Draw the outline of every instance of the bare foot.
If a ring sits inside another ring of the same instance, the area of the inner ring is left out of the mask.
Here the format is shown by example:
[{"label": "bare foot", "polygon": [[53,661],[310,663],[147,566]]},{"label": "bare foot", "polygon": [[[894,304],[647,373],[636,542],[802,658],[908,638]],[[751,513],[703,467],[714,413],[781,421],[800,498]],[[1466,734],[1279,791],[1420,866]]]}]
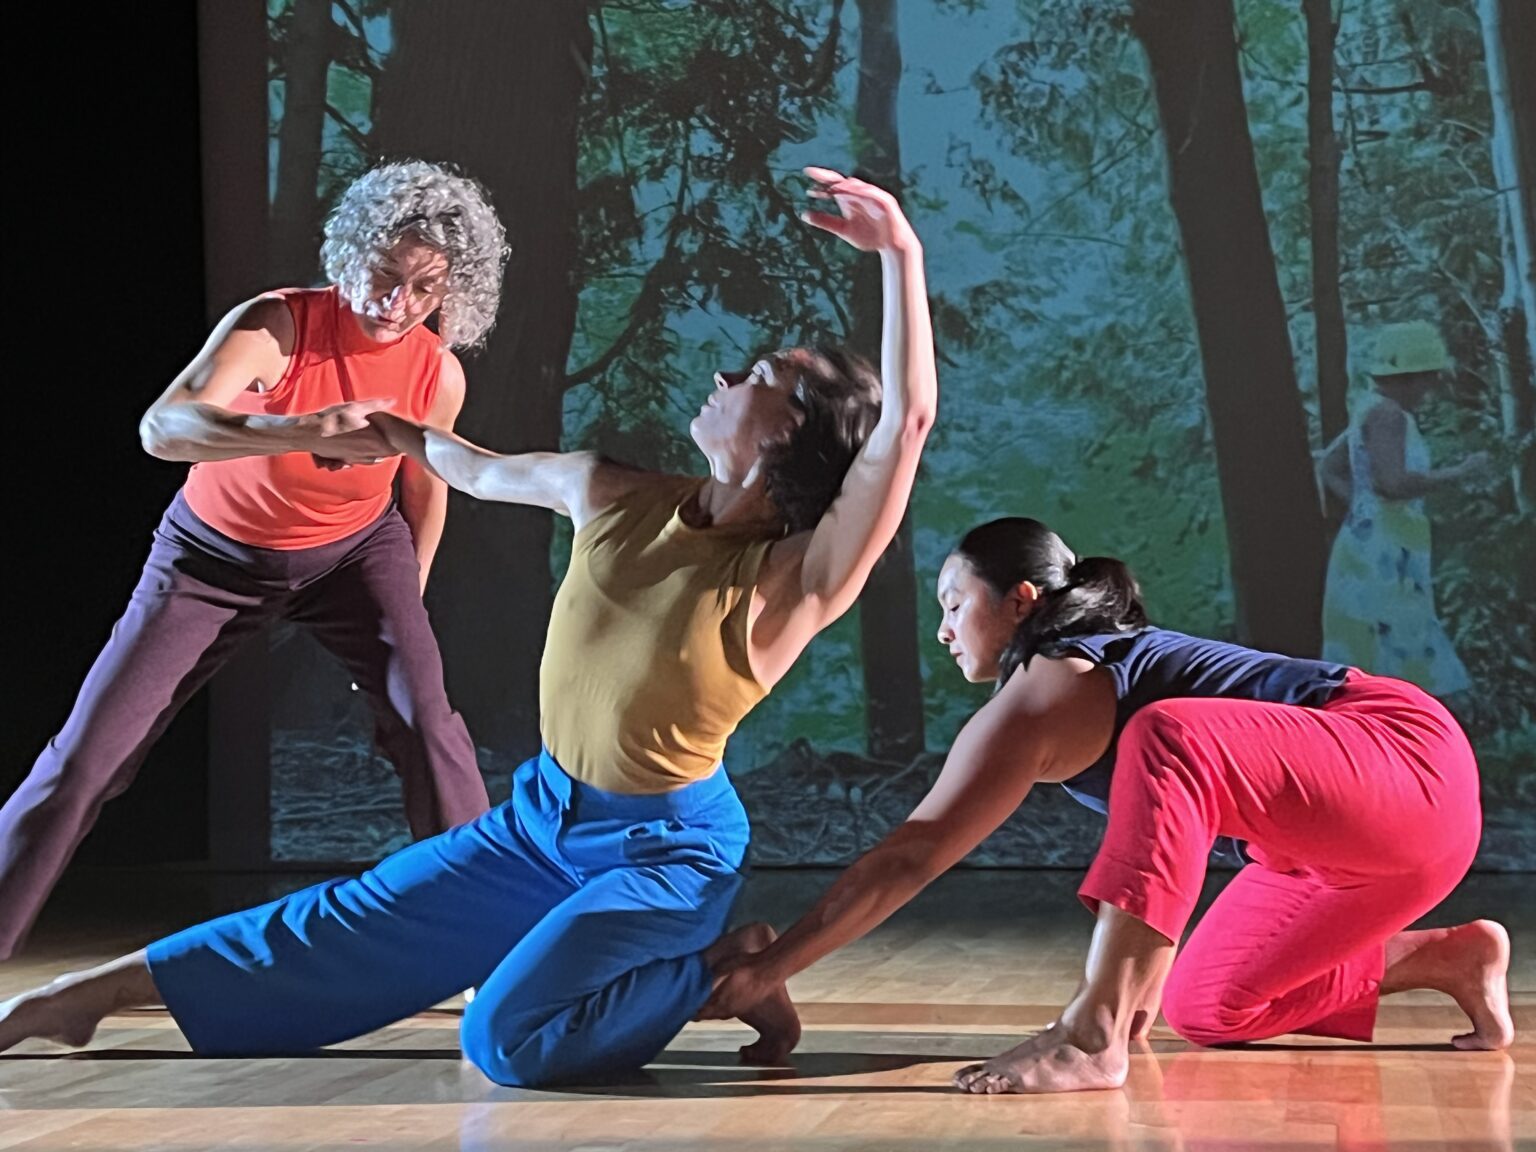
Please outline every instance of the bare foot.
[{"label": "bare foot", "polygon": [[[802,1029],[800,1019],[785,985],[781,984],[739,1018],[759,1033],[759,1040],[739,1049],[742,1062],[757,1065],[782,1065],[800,1040]],[[713,966],[731,958],[763,950],[776,939],[776,933],[770,925],[759,922],[746,925],[718,940],[706,954],[706,960]]]},{"label": "bare foot", "polygon": [[66,974],[41,987],[0,1004],[0,1052],[27,1038],[45,1038],[76,1047],[88,1044],[101,1020],[114,1011],[160,1001],[142,950],[85,971]]},{"label": "bare foot", "polygon": [[1150,1034],[1157,1018],[1159,1011],[1159,1006],[1136,1011],[1133,1015],[1129,1036],[1130,1040],[1144,1042],[1150,1039]]},{"label": "bare foot", "polygon": [[66,976],[0,1004],[0,1053],[27,1039],[40,1037],[77,1048],[89,1043],[101,1018],[79,995],[72,993],[70,979]]},{"label": "bare foot", "polygon": [[1453,1037],[1453,1046],[1465,1050],[1502,1050],[1514,1041],[1514,1028],[1508,1002],[1507,973],[1510,956],[1509,936],[1503,926],[1492,920],[1480,920],[1450,928],[1399,933],[1388,942],[1382,995],[1417,988],[1431,988],[1449,994],[1469,1017],[1474,1031]]},{"label": "bare foot", "polygon": [[1010,1050],[982,1064],[968,1066],[955,1074],[954,1082],[961,1090],[972,1094],[1039,1093],[1118,1089],[1125,1083],[1129,1065],[1128,1050],[1109,1042],[1097,1051],[1089,1051],[1075,1043],[1058,1022]]}]

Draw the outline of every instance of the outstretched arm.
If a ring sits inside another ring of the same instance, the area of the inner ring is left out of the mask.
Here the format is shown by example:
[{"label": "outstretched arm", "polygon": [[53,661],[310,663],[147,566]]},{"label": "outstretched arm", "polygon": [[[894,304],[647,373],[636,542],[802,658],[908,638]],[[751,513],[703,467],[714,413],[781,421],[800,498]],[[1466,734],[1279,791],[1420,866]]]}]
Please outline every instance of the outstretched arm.
[{"label": "outstretched arm", "polygon": [[933,787],[908,818],[846,870],[810,911],[764,950],[724,966],[723,978],[700,1018],[731,1018],[742,1014],[788,978],[828,954],[868,933],[976,847],[1018,807],[1036,781],[1068,779],[1100,758],[1113,735],[1115,700],[1112,684],[1085,661],[1036,658],[971,718],[959,734]]},{"label": "outstretched arm", "polygon": [[616,465],[591,452],[538,452],[504,455],[481,448],[451,432],[418,425],[383,412],[369,418],[394,448],[456,489],[480,500],[515,503],[550,509],[571,518],[578,528],[623,491],[645,480],[646,474]]},{"label": "outstretched arm", "polygon": [[823,168],[807,168],[806,173],[818,184],[812,195],[832,200],[842,213],[807,212],[805,222],[834,234],[862,251],[878,253],[882,266],[883,318],[881,353],[882,403],[878,422],[853,462],[837,498],[815,528],[774,548],[762,587],[771,597],[754,627],[754,646],[766,659],[754,659],[754,667],[786,668],[816,633],[851,608],[876,563],[896,533],[908,503],[921,452],[937,410],[937,377],[921,245],[893,195],[870,184]]}]

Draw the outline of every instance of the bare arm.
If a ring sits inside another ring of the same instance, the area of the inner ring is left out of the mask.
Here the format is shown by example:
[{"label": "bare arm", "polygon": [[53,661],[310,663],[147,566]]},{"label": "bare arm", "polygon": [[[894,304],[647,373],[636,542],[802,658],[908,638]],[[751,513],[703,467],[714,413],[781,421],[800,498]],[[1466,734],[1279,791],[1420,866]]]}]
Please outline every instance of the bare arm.
[{"label": "bare arm", "polygon": [[815,906],[773,944],[743,960],[744,976],[737,979],[734,967],[703,1015],[732,1017],[755,1002],[753,994],[776,986],[824,956],[868,933],[971,851],[1016,810],[1036,781],[1068,779],[1102,756],[1113,736],[1115,700],[1112,684],[1086,661],[1037,658],[971,718],[959,734],[932,789],[908,818],[842,874]]},{"label": "bare arm", "polygon": [[[448,484],[411,458],[406,456],[401,467],[401,512],[412,532],[415,551],[419,566],[421,587],[424,592],[445,525],[447,509]],[[445,348],[436,398],[425,422],[428,426],[451,432],[462,408],[466,391],[465,377],[459,359]]]},{"label": "bare arm", "polygon": [[1320,478],[1325,491],[1347,506],[1352,498],[1352,483],[1348,444],[1349,433],[1345,432],[1336,437],[1324,454],[1319,465]]},{"label": "bare arm", "polygon": [[1486,464],[1486,456],[1480,453],[1472,455],[1457,465],[1420,472],[1410,471],[1406,465],[1407,414],[1393,405],[1380,402],[1367,413],[1362,425],[1362,437],[1369,461],[1371,482],[1378,495],[1387,499],[1413,499],[1462,481]]},{"label": "bare arm", "polygon": [[591,452],[538,452],[504,455],[482,449],[452,432],[420,426],[381,412],[371,418],[395,449],[450,486],[478,500],[524,504],[549,509],[571,518],[578,529],[625,491],[652,478],[648,474],[619,466]]},{"label": "bare arm", "polygon": [[194,462],[308,451],[342,462],[370,459],[387,453],[387,448],[366,424],[366,415],[388,404],[378,400],[338,405],[317,413],[288,417],[232,412],[227,406],[244,391],[273,389],[286,371],[294,340],[292,317],[284,300],[266,295],[235,307],[215,328],[202,350],[148,409],[138,426],[145,451],[161,459]]},{"label": "bare arm", "polygon": [[806,220],[864,251],[878,252],[882,271],[883,313],[881,354],[882,404],[878,422],[852,464],[837,498],[813,530],[776,547],[770,555],[762,586],[767,599],[753,627],[754,667],[769,683],[783,673],[816,633],[850,609],[898,528],[907,507],[920,455],[937,413],[937,375],[921,245],[893,196],[867,183],[824,169],[806,169],[843,214],[807,213]]}]

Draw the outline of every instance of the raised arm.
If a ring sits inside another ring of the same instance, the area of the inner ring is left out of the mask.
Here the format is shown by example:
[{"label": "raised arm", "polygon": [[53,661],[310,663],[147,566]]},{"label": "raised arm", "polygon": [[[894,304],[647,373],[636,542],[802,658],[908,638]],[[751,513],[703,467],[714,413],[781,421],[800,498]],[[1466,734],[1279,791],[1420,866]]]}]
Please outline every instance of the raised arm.
[{"label": "raised arm", "polygon": [[139,424],[141,442],[148,453],[165,460],[196,462],[307,451],[341,463],[369,460],[388,453],[388,446],[367,424],[368,415],[388,405],[388,401],[360,401],[340,404],[319,412],[294,416],[276,416],[233,412],[227,407],[241,392],[274,389],[286,372],[294,341],[293,321],[287,305],[280,297],[264,295],[236,307],[217,325],[200,352],[148,409]]},{"label": "raised arm", "polygon": [[813,530],[778,547],[770,563],[793,569],[783,588],[783,607],[800,618],[785,639],[801,644],[853,606],[871,571],[902,522],[920,456],[938,408],[938,376],[934,366],[934,332],[928,313],[928,282],[923,274],[923,249],[900,207],[886,190],[819,166],[805,171],[818,184],[812,195],[834,201],[843,215],[807,211],[804,220],[866,252],[879,252],[883,315],[880,342],[881,417],[849,469],[840,494]]},{"label": "raised arm", "polygon": [[910,816],[847,869],[815,905],[768,948],[722,966],[723,978],[700,1018],[731,1018],[740,1015],[789,978],[824,956],[868,933],[971,851],[1016,810],[1036,781],[1068,779],[1093,763],[1106,751],[1114,732],[1115,696],[1108,678],[1085,661],[1037,658],[967,722],[953,745],[938,779]]},{"label": "raised arm", "polygon": [[882,269],[881,412],[877,424],[852,465],[839,495],[809,537],[801,567],[803,594],[824,604],[832,620],[847,610],[856,599],[875,564],[896,533],[908,503],[921,451],[936,417],[937,377],[921,243],[891,193],[827,169],[811,168],[806,171],[819,184],[819,195],[833,199],[843,214],[807,213],[807,222],[832,233],[864,252],[878,252]]},{"label": "raised arm", "polygon": [[882,400],[878,421],[847,473],[840,492],[815,528],[774,546],[758,585],[765,602],[753,625],[753,667],[768,684],[782,674],[817,633],[852,607],[874,566],[895,535],[907,507],[922,450],[937,413],[937,375],[921,245],[893,195],[877,187],[827,169],[807,167],[806,172],[817,184],[811,195],[834,201],[842,213],[806,212],[806,222],[840,237],[861,251],[878,253],[881,262],[883,305],[881,356]]}]

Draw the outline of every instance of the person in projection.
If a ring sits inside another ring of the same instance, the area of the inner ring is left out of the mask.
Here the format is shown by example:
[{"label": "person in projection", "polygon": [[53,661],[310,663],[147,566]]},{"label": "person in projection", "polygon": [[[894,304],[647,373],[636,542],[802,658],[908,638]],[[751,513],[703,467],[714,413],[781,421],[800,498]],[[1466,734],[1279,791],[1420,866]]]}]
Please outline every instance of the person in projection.
[{"label": "person in projection", "polygon": [[1464,485],[1489,469],[1487,453],[1474,452],[1452,466],[1434,468],[1414,415],[1452,364],[1437,329],[1421,321],[1386,326],[1379,332],[1371,371],[1371,396],[1348,428],[1323,455],[1321,474],[1325,486],[1348,510],[1332,545],[1327,574],[1324,612],[1325,658],[1412,682],[1440,697],[1454,698],[1471,687],[1470,679],[1440,619],[1433,591],[1430,520],[1425,507],[1426,494]]},{"label": "person in projection", "polygon": [[[401,779],[409,830],[421,839],[483,813],[489,803],[470,737],[445,695],[441,657],[421,598],[447,516],[447,487],[432,471],[399,455],[367,417],[386,410],[444,431],[451,430],[465,397],[465,375],[453,351],[482,344],[495,321],[507,248],[503,228],[478,182],[421,160],[375,167],[346,189],[326,222],[322,256],[328,287],[269,291],[236,307],[217,325],[200,352],[148,409],[139,427],[143,445],[155,457],[193,464],[156,530],[142,576],[65,723],[0,812],[0,960],[13,955],[103,803],[128,788],[146,754],[190,697],[245,643],[279,618],[303,624],[342,662],[373,708],[378,742]],[[439,332],[424,326],[436,314]]]},{"label": "person in projection", "polygon": [[[983,1094],[1117,1088],[1126,1081],[1132,1040],[1144,1038],[1161,1010],[1174,1032],[1198,1044],[1233,1044],[1295,1033],[1369,1041],[1380,997],[1416,988],[1449,993],[1471,1019],[1471,1031],[1454,1039],[1457,1048],[1500,1049],[1513,1042],[1506,983],[1510,941],[1503,927],[1486,919],[1446,929],[1406,930],[1451,891],[1474,860],[1481,828],[1478,772],[1472,749],[1447,709],[1417,686],[1340,664],[1271,654],[1150,626],[1129,568],[1112,557],[1080,557],[1039,521],[1015,516],[987,523],[966,534],[941,569],[939,639],[971,682],[996,681],[997,691],[960,732],[934,785],[909,817],[848,869],[809,912],[766,948],[724,962],[704,1018],[739,1016],[780,995],[789,976],[868,932],[974,849],[1020,805],[1034,784],[1056,782],[1109,817],[1105,837],[1079,893],[1097,921],[1079,992],[1044,1031],[995,1058],[955,1074],[960,1089]],[[1179,950],[1205,878],[1208,853],[1219,836],[1240,839],[1249,858]]]},{"label": "person in projection", "polygon": [[[83,1043],[105,1012],[162,998],[196,1052],[247,1055],[305,1050],[365,1033],[475,986],[460,1029],[464,1054],[496,1083],[541,1086],[632,1068],[650,1060],[705,1003],[722,960],[768,942],[756,926],[720,938],[740,883],[749,832],[745,813],[720,762],[728,736],[789,669],[814,636],[850,608],[903,518],[923,445],[935,418],[937,381],[921,246],[893,196],[862,181],[812,167],[813,194],[833,200],[841,212],[806,212],[806,221],[881,259],[884,301],[881,372],[840,351],[793,348],[766,356],[742,372],[721,373],[689,429],[709,468],[701,479],[622,468],[589,453],[490,454],[446,432],[380,412],[367,425],[419,464],[473,497],[546,507],[571,518],[575,531],[569,568],[555,599],[540,671],[542,752],[515,772],[511,800],[476,820],[392,855],[358,879],[336,880],[182,932],[93,971],[66,977],[0,1007],[0,1049],[34,1034]],[[744,1017],[763,1034],[748,1058],[775,1061],[799,1039],[799,1018],[782,989]]]}]

